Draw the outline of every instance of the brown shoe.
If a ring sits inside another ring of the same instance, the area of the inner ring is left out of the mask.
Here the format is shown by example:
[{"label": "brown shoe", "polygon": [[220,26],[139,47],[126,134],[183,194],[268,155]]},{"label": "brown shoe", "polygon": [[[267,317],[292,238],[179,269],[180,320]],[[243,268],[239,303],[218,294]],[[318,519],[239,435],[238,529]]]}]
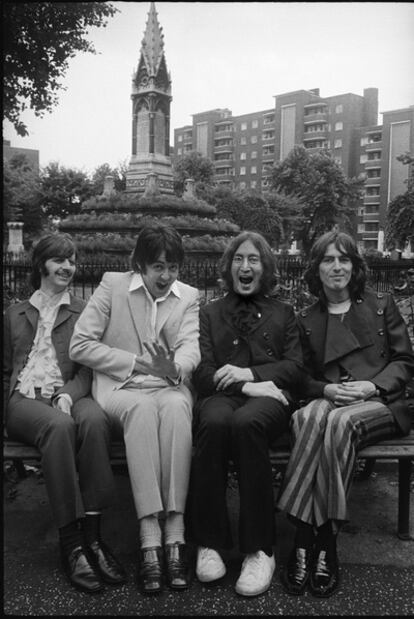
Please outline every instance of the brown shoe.
[{"label": "brown shoe", "polygon": [[165,547],[166,569],[167,571],[166,576],[168,585],[171,589],[180,590],[184,590],[189,588],[190,584],[189,565],[187,555],[187,549],[184,543],[177,542],[172,544],[167,544]]},{"label": "brown shoe", "polygon": [[153,594],[160,593],[163,587],[162,576],[162,548],[157,546],[157,547],[144,548],[140,550],[140,564],[139,568],[140,586],[142,593],[147,594]]}]

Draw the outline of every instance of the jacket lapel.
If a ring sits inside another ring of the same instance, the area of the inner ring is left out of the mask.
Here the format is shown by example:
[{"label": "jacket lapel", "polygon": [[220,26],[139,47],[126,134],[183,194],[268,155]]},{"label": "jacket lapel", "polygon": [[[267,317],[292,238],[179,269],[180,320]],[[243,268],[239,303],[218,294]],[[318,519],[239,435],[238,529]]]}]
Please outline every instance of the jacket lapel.
[{"label": "jacket lapel", "polygon": [[135,328],[138,340],[140,343],[143,334],[147,333],[146,324],[146,320],[150,320],[150,316],[146,310],[146,299],[144,290],[142,288],[128,292],[127,297],[128,304],[133,324]]},{"label": "jacket lapel", "polygon": [[174,308],[179,300],[173,293],[169,293],[171,294],[159,305],[157,309],[156,332],[156,337],[159,338],[160,333],[165,323],[171,314]]}]

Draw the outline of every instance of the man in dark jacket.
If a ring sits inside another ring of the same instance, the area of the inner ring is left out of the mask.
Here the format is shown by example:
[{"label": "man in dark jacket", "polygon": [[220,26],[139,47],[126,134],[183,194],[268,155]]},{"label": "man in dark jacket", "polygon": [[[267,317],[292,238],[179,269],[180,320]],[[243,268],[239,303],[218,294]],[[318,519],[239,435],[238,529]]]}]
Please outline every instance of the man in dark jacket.
[{"label": "man in dark jacket", "polygon": [[293,406],[292,389],[300,378],[302,360],[298,329],[292,307],[268,296],[275,284],[275,261],[269,245],[260,234],[245,231],[232,241],[222,257],[222,273],[228,292],[226,296],[203,307],[200,313],[200,340],[201,362],[192,378],[199,398],[188,517],[193,537],[198,547],[196,573],[199,581],[212,583],[223,577],[227,569],[218,551],[232,547],[226,500],[228,462],[231,457],[237,468],[240,498],[239,546],[246,555],[236,587],[236,593],[248,596],[261,594],[269,588],[275,568],[273,549],[275,535],[272,474],[268,451],[270,444],[287,429]]},{"label": "man in dark jacket", "polygon": [[60,234],[50,234],[40,240],[33,251],[31,281],[35,291],[30,299],[10,306],[6,312],[4,324],[4,368],[3,372],[7,431],[10,438],[34,445],[40,450],[43,474],[53,515],[58,528],[63,566],[70,583],[82,591],[93,593],[103,590],[103,581],[109,584],[121,584],[126,580],[124,571],[100,536],[100,511],[112,502],[113,478],[109,457],[110,433],[110,421],[96,402],[90,397],[91,373],[89,369],[71,361],[68,354],[70,338],[85,303],[69,293],[68,289],[75,272],[75,247],[69,236]]}]

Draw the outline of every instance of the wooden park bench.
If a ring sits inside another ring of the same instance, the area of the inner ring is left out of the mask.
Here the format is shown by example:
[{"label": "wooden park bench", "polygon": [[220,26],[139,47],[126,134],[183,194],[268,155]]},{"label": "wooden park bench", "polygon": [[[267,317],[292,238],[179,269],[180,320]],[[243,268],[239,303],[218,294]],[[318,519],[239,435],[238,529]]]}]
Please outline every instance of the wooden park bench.
[{"label": "wooden park bench", "polygon": [[[410,505],[411,467],[414,460],[414,430],[412,429],[409,435],[405,437],[382,441],[374,445],[366,447],[358,452],[358,459],[363,459],[367,461],[380,460],[398,460],[398,537],[403,540],[410,540],[414,539],[410,534]],[[3,461],[13,461],[19,475],[25,477],[24,461],[39,461],[41,457],[38,448],[5,438],[3,446]],[[272,465],[286,465],[289,457],[290,451],[287,433],[270,451],[270,457]],[[112,443],[111,450],[111,462],[116,463],[126,464],[125,444],[121,441]]]}]

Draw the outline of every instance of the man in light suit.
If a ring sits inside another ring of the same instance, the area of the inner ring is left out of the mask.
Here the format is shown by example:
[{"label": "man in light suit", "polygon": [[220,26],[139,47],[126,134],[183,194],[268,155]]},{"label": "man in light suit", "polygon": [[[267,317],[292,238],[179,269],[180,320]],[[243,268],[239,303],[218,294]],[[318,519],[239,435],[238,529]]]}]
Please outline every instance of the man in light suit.
[{"label": "man in light suit", "polygon": [[139,233],[132,257],[133,270],[125,273],[106,273],[78,321],[71,341],[70,354],[72,359],[93,369],[92,393],[96,400],[123,430],[129,472],[140,529],[140,578],[142,593],[157,593],[162,590],[163,552],[159,514],[165,513],[164,540],[167,584],[173,589],[186,589],[189,585],[188,566],[184,535],[184,512],[189,478],[192,443],[192,396],[189,386],[190,375],[200,361],[199,343],[198,290],[176,280],[184,258],[181,236],[172,228],[160,225],[146,227]]}]

